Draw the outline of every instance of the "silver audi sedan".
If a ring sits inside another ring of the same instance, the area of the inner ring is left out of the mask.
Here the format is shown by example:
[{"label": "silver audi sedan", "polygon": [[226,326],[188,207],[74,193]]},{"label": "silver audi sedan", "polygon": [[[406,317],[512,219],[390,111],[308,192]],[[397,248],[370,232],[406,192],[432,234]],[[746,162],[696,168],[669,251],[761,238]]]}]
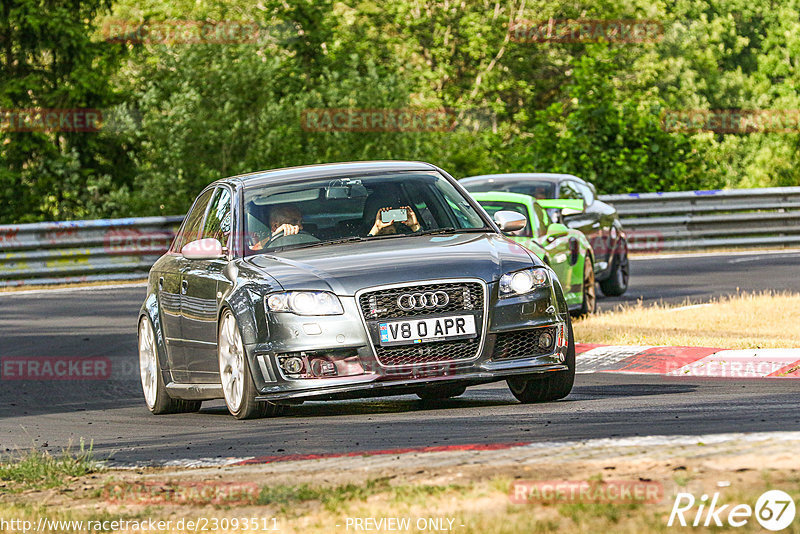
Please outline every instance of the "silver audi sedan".
[{"label": "silver audi sedan", "polygon": [[522,403],[550,401],[568,396],[574,382],[575,356],[572,328],[562,290],[553,272],[532,253],[503,235],[521,229],[527,221],[515,212],[497,212],[492,220],[450,175],[429,163],[389,161],[318,165],[260,172],[219,180],[202,191],[187,214],[170,250],[153,265],[138,323],[140,371],[145,401],[152,414],[198,411],[203,400],[223,399],[232,415],[241,419],[280,414],[286,406],[305,401],[414,393],[428,402],[460,395],[471,385],[506,380],[513,395]]}]

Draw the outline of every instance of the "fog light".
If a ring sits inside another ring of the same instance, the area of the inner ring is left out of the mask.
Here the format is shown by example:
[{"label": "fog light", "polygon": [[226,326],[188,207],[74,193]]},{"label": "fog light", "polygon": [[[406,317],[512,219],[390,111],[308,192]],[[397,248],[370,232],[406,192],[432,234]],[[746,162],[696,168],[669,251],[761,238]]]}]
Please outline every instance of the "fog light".
[{"label": "fog light", "polygon": [[282,366],[285,371],[290,374],[298,374],[302,371],[304,366],[302,359],[297,357],[291,357],[286,359],[282,361]]},{"label": "fog light", "polygon": [[538,343],[541,349],[548,349],[551,345],[553,341],[552,335],[546,332],[540,335]]},{"label": "fog light", "polygon": [[316,358],[312,360],[311,359],[310,364],[311,370],[313,375],[319,377],[336,376],[337,374],[336,366],[333,362],[319,358]]}]

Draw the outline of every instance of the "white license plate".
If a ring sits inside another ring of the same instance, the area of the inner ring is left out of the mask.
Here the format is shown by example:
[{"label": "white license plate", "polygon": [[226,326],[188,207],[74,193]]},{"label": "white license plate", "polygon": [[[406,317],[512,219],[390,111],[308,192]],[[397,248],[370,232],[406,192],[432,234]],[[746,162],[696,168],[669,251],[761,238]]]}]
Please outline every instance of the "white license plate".
[{"label": "white license plate", "polygon": [[477,335],[474,315],[464,315],[462,316],[455,316],[421,319],[416,319],[396,321],[379,324],[380,345],[390,345],[420,343],[435,341],[471,338]]}]

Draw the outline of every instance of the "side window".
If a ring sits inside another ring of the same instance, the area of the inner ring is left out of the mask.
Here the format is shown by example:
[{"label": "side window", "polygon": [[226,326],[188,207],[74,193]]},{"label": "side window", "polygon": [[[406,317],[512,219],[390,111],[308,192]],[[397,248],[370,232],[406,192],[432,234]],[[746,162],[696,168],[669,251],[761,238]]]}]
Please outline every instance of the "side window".
[{"label": "side window", "polygon": [[209,189],[200,195],[187,215],[175,240],[172,251],[180,252],[183,247],[190,242],[200,238],[201,232],[201,225],[208,205],[214,190]]},{"label": "side window", "polygon": [[215,191],[205,222],[202,235],[203,238],[213,238],[219,240],[223,247],[227,247],[229,238],[231,234],[231,194],[228,188],[224,187],[219,187]]},{"label": "side window", "polygon": [[583,197],[580,193],[575,182],[569,181],[565,181],[560,184],[559,197],[561,199],[568,199],[583,200]]}]

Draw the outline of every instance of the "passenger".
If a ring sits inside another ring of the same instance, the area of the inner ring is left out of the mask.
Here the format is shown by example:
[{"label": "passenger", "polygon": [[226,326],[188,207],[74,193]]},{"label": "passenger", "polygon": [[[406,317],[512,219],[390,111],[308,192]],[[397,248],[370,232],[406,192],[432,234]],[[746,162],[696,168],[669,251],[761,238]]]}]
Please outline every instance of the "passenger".
[{"label": "passenger", "polygon": [[401,233],[410,233],[419,231],[421,227],[414,211],[410,206],[403,206],[398,209],[405,209],[409,217],[404,221],[395,221],[383,222],[381,219],[381,213],[397,208],[385,207],[379,209],[375,216],[373,225],[368,234],[369,236],[386,235]]}]

